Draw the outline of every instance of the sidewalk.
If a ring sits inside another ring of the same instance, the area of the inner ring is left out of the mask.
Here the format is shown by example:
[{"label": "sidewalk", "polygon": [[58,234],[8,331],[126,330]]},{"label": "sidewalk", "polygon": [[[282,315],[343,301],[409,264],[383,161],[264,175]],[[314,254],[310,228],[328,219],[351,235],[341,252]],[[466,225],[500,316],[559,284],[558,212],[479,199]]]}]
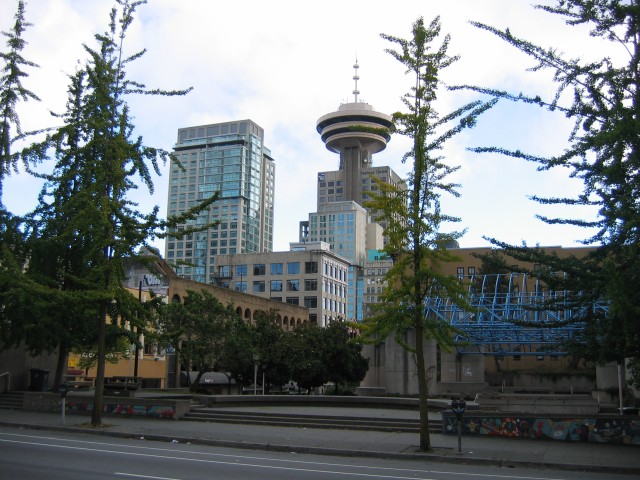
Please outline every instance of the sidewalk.
[{"label": "sidewalk", "polygon": [[[97,429],[87,427],[90,417],[83,415],[67,414],[64,427],[61,414],[44,413],[15,410],[0,410],[0,426],[91,433],[100,435],[150,440],[187,442],[228,447],[329,455],[417,459],[437,462],[493,465],[505,467],[541,468],[631,474],[640,474],[640,451],[637,446],[562,442],[462,436],[462,454],[457,454],[457,437],[453,435],[431,434],[432,453],[417,453],[418,434],[385,432],[313,429],[204,422],[104,416],[102,421],[108,426]],[[353,415],[353,409],[332,407],[333,414]],[[393,415],[393,411],[385,411],[382,415]],[[396,413],[406,418],[407,411]],[[272,407],[260,407],[265,411]]]}]

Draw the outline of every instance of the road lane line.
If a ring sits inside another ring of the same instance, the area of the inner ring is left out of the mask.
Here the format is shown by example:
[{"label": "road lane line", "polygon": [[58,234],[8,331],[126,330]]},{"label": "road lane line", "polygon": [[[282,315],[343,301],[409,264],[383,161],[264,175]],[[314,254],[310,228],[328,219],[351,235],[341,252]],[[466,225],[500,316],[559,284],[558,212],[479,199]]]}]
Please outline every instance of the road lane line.
[{"label": "road lane line", "polygon": [[[160,452],[179,453],[227,458],[238,458],[244,460],[298,464],[325,467],[338,467],[356,469],[399,472],[404,474],[439,475],[445,474],[455,476],[519,480],[565,480],[558,478],[523,476],[444,471],[411,469],[371,466],[353,464],[322,462],[313,462],[301,460],[276,459],[262,457],[190,451],[186,450],[111,443],[79,440],[8,433],[2,432],[1,435],[25,438],[33,438],[42,440],[61,441],[117,448],[132,448]],[[56,444],[36,443],[42,446],[46,445],[58,448],[76,448],[82,450],[154,457],[158,457],[158,455],[111,450],[93,449],[85,447],[61,446]],[[231,465],[260,466],[249,463],[227,462],[211,460],[194,459],[175,457],[186,461],[207,462]],[[265,468],[323,472],[326,470],[300,469],[286,467],[261,465]],[[378,474],[371,474],[379,478],[397,478],[401,479],[414,477],[406,477],[386,476]],[[364,475],[366,474],[354,473],[351,475]],[[28,442],[19,442],[17,443],[36,444]],[[159,458],[169,458],[164,455]],[[136,436],[130,439],[135,440]]]},{"label": "road lane line", "polygon": [[119,476],[135,478],[140,478],[154,480],[182,480],[184,479],[180,479],[171,477],[161,477],[144,475],[134,474],[122,472],[114,472],[114,475]]},{"label": "road lane line", "polygon": [[291,471],[305,473],[318,473],[326,475],[357,477],[376,478],[395,480],[438,480],[434,478],[409,476],[384,475],[372,473],[364,473],[333,471],[325,469],[299,468],[236,462],[201,459],[193,459],[175,456],[158,455],[132,452],[123,452],[103,449],[73,446],[56,445],[47,443],[27,442],[15,440],[6,440],[0,439],[0,443],[11,443],[25,445],[31,445],[44,446],[64,450],[84,451],[96,453],[116,454],[124,456],[153,458],[157,458],[163,460],[173,460],[196,463],[201,463],[222,465],[243,467],[261,469]]}]

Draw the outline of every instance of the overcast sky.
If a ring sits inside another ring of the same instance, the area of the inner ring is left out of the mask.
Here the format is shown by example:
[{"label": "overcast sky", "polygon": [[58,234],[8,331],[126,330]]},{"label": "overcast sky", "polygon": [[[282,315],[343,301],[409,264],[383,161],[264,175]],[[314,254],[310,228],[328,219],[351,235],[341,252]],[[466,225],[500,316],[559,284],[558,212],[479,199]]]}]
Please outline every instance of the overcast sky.
[{"label": "overcast sky", "polygon": [[[360,98],[379,111],[390,114],[403,108],[400,99],[412,84],[400,64],[383,50],[394,46],[380,37],[381,33],[410,39],[412,23],[421,15],[427,24],[439,14],[444,33],[451,33],[450,54],[460,54],[462,59],[442,74],[445,84],[473,84],[550,97],[554,94],[550,75],[527,72],[533,61],[493,36],[468,24],[471,19],[504,28],[544,46],[552,46],[571,57],[614,56],[600,41],[590,39],[583,29],[569,28],[557,17],[534,9],[527,0],[358,0],[317,2],[246,0],[239,2],[204,0],[151,0],[139,9],[124,48],[130,54],[147,47],[148,53],[128,67],[129,77],[154,88],[180,89],[192,86],[194,90],[183,98],[146,97],[129,99],[137,134],[142,135],[147,145],[171,150],[176,141],[177,128],[250,118],[265,129],[265,142],[276,161],[276,188],[274,250],[288,250],[290,242],[297,241],[298,223],[316,209],[316,172],[338,169],[338,156],[325,149],[315,127],[318,118],[353,100],[353,63],[358,56]],[[558,207],[541,206],[528,199],[530,195],[569,196],[582,186],[563,172],[536,172],[536,166],[519,160],[469,152],[468,147],[493,145],[514,148],[540,155],[561,153],[571,126],[560,114],[545,112],[536,107],[503,102],[479,119],[478,126],[453,139],[444,152],[448,162],[462,167],[454,179],[462,184],[460,199],[445,200],[446,212],[461,217],[467,232],[460,242],[463,247],[488,246],[485,235],[513,243],[574,246],[589,233],[581,229],[546,225],[534,215],[563,215]],[[31,70],[23,83],[43,100],[19,105],[23,131],[56,125],[48,111],[63,111],[69,74],[73,72],[79,59],[86,59],[82,44],[96,46],[92,34],[105,31],[112,0],[27,0],[27,20],[33,24],[24,35],[28,43],[23,55],[41,66]],[[5,179],[3,202],[17,215],[34,207],[39,185],[24,173]],[[404,177],[409,169],[400,160],[409,146],[407,139],[393,136],[386,150],[374,156],[373,165],[388,165]],[[163,166],[163,176],[155,178],[155,193],[138,195],[145,212],[157,204],[165,215],[169,166]],[[441,91],[438,110],[442,114],[478,96],[473,94]],[[0,0],[0,30],[10,30],[17,0]],[[589,212],[572,212],[568,215],[589,216]],[[155,243],[164,253],[164,242]]]}]

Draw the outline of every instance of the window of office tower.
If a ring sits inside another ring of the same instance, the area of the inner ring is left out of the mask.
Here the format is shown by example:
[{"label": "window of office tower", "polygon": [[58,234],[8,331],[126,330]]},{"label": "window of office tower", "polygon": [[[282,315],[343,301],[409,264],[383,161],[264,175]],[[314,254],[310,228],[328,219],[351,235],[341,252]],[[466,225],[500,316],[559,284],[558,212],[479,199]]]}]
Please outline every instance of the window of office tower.
[{"label": "window of office tower", "polygon": [[300,262],[291,262],[287,263],[287,274],[299,274],[300,272]]}]

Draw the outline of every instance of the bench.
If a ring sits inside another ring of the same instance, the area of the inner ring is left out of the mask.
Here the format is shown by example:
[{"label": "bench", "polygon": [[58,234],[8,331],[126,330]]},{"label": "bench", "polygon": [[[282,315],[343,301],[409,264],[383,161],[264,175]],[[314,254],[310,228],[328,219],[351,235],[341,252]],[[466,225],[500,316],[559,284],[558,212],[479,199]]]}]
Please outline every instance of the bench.
[{"label": "bench", "polygon": [[104,395],[127,397],[135,396],[135,392],[140,389],[142,381],[142,377],[134,377],[116,376],[105,379],[104,386]]},{"label": "bench", "polygon": [[68,389],[79,390],[87,390],[93,387],[94,383],[92,378],[82,375],[82,370],[78,373],[74,371],[69,371],[67,375],[64,376],[65,379],[64,382],[67,385]]}]

